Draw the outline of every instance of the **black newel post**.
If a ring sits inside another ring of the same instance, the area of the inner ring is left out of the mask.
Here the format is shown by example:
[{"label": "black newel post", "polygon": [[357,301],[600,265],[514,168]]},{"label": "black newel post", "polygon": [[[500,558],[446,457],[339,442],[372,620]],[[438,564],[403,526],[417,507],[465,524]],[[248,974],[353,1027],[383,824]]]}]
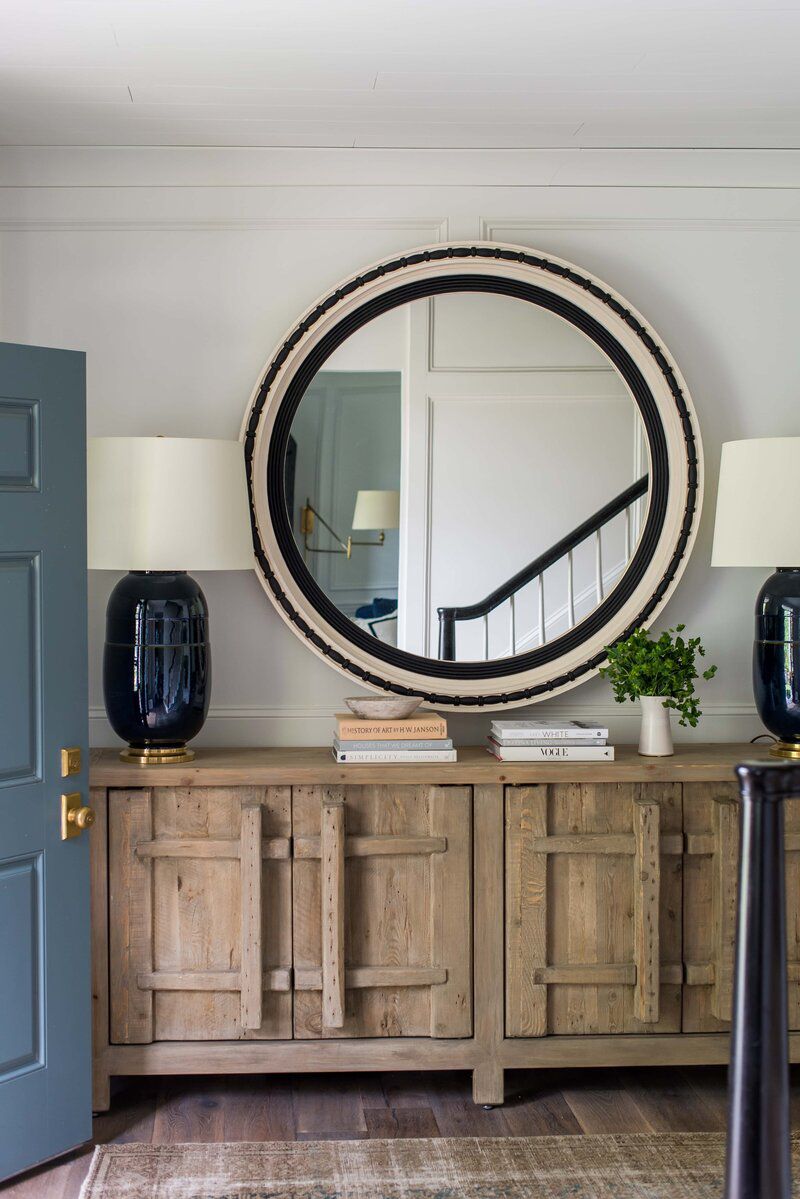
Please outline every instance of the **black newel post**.
[{"label": "black newel post", "polygon": [[788,1059],[786,938],[783,799],[800,793],[800,767],[792,764],[745,763],[737,767],[741,793],[739,886],[729,1088],[729,1105],[725,1199],[791,1199]]},{"label": "black newel post", "polygon": [[455,620],[452,609],[444,608],[437,609],[439,620],[439,659],[443,661],[455,661]]}]

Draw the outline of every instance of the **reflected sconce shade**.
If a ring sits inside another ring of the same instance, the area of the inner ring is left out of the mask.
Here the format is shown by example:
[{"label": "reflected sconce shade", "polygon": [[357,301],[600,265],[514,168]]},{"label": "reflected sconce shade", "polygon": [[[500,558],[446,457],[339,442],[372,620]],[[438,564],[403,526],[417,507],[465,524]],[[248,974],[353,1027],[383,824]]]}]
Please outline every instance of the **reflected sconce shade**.
[{"label": "reflected sconce shade", "polygon": [[[304,539],[304,549],[306,553],[327,554],[344,554],[349,561],[353,546],[379,547],[385,543],[385,530],[399,528],[399,491],[387,490],[358,490],[351,528],[355,530],[380,530],[378,538],[373,541],[355,539],[350,535],[344,541],[308,499],[301,510],[300,529]],[[309,537],[314,533],[315,519],[320,523],[337,543],[339,548],[327,548],[309,544]]]},{"label": "reflected sconce shade", "polygon": [[108,602],[103,671],[105,706],[114,732],[129,744],[121,758],[142,764],[190,761],[195,755],[185,744],[203,728],[210,697],[211,668],[207,604],[200,586],[186,571],[252,569],[254,563],[243,451],[239,441],[158,437],[107,437],[90,439],[88,450],[88,553],[90,569],[129,571],[114,587]]},{"label": "reflected sconce shade", "polygon": [[783,758],[800,759],[800,518],[800,437],[752,439],[723,444],[722,451],[712,561],[715,567],[772,567],[774,572],[763,585],[756,603],[753,661],[753,683],[757,709],[766,728],[779,739],[770,752]]},{"label": "reflected sconce shade", "polygon": [[383,530],[399,528],[400,502],[400,493],[396,490],[358,490],[352,524],[353,530]]}]

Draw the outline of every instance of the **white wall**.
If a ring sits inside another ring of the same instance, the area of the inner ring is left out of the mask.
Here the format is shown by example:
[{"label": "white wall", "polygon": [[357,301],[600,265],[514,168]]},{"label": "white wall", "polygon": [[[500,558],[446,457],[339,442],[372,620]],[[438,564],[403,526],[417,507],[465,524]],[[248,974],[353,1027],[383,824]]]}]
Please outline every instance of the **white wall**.
[{"label": "white wall", "polygon": [[[709,570],[719,444],[730,437],[799,434],[797,331],[800,326],[800,293],[796,285],[800,253],[800,156],[792,152],[415,152],[6,149],[0,152],[0,335],[5,339],[87,350],[89,433],[237,436],[249,393],[265,360],[290,323],[325,289],[374,258],[442,238],[486,237],[535,246],[583,265],[617,288],[644,312],[673,351],[692,389],[705,442],[707,496],[698,547],[664,618],[703,634],[720,676],[703,690],[707,715],[697,734],[709,740],[757,733],[749,681],[753,602],[764,571]],[[215,680],[211,715],[201,740],[205,743],[323,743],[330,737],[330,715],[356,687],[310,654],[275,615],[254,575],[202,576],[211,606]],[[105,602],[113,577],[94,574],[91,585],[92,729],[96,744],[114,742],[103,717],[99,670]],[[550,706],[579,715],[610,716],[617,736],[633,737],[636,719],[615,708],[604,683],[595,679]],[[486,718],[453,717],[454,733],[461,742],[481,738]]]}]

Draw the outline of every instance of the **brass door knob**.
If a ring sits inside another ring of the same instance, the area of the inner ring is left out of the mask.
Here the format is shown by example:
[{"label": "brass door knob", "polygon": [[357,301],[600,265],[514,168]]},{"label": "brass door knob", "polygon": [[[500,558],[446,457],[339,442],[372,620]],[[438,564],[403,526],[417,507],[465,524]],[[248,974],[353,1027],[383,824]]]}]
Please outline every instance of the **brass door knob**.
[{"label": "brass door knob", "polygon": [[95,811],[89,806],[83,806],[69,812],[67,817],[68,821],[82,830],[91,827],[95,822]]},{"label": "brass door knob", "polygon": [[93,808],[82,804],[82,797],[79,791],[66,795],[61,795],[61,833],[62,841],[79,836],[82,831],[89,828],[95,823],[96,815]]}]

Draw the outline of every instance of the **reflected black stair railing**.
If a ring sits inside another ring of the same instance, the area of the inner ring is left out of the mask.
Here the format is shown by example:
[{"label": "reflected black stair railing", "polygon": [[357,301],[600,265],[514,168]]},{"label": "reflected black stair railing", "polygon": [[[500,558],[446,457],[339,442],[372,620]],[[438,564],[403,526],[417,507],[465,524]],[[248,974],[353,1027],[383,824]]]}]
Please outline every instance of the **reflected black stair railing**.
[{"label": "reflected black stair railing", "polygon": [[604,590],[603,583],[601,529],[619,515],[625,513],[625,566],[631,558],[630,507],[648,492],[649,476],[644,475],[564,537],[480,601],[469,605],[438,608],[439,626],[439,660],[455,661],[456,622],[484,618],[484,658],[488,660],[488,614],[506,601],[510,601],[510,633],[511,655],[516,653],[515,597],[520,589],[538,579],[539,644],[546,642],[543,573],[562,559],[567,558],[567,608],[569,628],[575,625],[573,571],[572,554],[576,547],[593,535],[595,539],[595,569],[597,602],[602,602]]}]

